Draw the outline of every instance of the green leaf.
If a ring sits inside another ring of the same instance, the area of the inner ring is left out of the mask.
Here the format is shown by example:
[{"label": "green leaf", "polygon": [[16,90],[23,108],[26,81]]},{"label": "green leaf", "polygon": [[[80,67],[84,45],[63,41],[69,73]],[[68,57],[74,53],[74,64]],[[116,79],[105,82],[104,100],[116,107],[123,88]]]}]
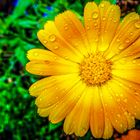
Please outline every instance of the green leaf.
[{"label": "green leaf", "polygon": [[[112,4],[116,4],[117,2],[117,0],[106,0],[104,1],[108,1]],[[100,2],[104,0],[95,0],[93,1],[96,2],[98,4],[102,3]]]},{"label": "green leaf", "polygon": [[22,47],[19,47],[15,49],[15,55],[18,60],[24,65],[25,65],[27,61],[26,54],[25,50],[22,49]]}]

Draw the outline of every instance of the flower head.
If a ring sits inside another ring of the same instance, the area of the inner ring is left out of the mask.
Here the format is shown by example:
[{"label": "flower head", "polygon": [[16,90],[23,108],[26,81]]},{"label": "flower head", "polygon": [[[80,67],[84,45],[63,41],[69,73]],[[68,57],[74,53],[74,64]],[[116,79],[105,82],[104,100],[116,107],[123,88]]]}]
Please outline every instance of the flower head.
[{"label": "flower head", "polygon": [[78,136],[84,136],[90,127],[93,136],[97,138],[108,138],[112,136],[114,129],[120,133],[132,128],[135,126],[135,118],[140,120],[140,75],[139,77],[140,69],[140,20],[139,15],[134,12],[129,14],[120,23],[120,8],[116,5],[111,5],[108,1],[103,1],[97,6],[93,1],[86,4],[84,11],[84,26],[79,20],[71,11],[67,11],[57,16],[54,21],[49,21],[45,24],[44,29],[38,32],[38,37],[40,41],[48,50],[36,49],[29,50],[27,56],[30,61],[26,66],[26,68],[30,73],[47,77],[34,83],[30,88],[29,91],[31,95],[36,97],[36,104],[38,107],[38,113],[43,117],[49,117],[49,120],[53,123],[58,123],[64,119],[64,131],[68,134],[74,133]]}]

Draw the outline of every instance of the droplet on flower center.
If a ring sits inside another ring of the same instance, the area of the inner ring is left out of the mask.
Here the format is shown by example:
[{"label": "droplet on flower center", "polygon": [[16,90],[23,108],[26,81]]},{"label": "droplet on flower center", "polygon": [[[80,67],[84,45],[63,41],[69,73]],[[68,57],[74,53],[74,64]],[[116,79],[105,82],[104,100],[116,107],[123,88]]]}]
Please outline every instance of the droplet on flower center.
[{"label": "droplet on flower center", "polygon": [[110,60],[106,60],[103,56],[102,54],[98,53],[94,55],[92,54],[91,54],[82,61],[80,65],[80,75],[82,80],[89,86],[99,85],[103,84],[109,80],[110,78],[111,80],[111,66],[112,64]]}]

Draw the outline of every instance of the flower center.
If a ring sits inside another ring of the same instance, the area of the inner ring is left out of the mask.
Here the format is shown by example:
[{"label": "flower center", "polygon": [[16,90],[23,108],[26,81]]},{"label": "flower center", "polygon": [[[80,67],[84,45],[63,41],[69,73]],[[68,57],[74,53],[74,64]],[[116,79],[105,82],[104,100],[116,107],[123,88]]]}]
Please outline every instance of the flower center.
[{"label": "flower center", "polygon": [[94,55],[92,54],[91,54],[83,60],[81,64],[80,65],[80,75],[82,79],[86,84],[90,86],[95,85],[100,85],[104,83],[110,79],[111,77],[111,65],[112,65],[111,61],[105,59],[103,55],[99,53],[98,53]]}]

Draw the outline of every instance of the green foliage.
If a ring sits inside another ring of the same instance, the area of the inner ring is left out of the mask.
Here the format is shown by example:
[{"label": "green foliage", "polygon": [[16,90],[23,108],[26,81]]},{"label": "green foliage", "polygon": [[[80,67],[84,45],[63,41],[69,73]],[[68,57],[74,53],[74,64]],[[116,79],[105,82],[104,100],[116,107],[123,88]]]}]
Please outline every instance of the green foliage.
[{"label": "green foliage", "polygon": [[108,1],[113,4],[116,4],[117,0],[93,0],[98,4],[102,1]]},{"label": "green foliage", "polygon": [[[62,123],[56,124],[56,125],[49,123],[48,119],[39,117],[37,113],[37,109],[34,103],[35,98],[31,97],[28,92],[29,86],[41,77],[34,76],[26,72],[25,67],[27,61],[26,55],[27,51],[33,48],[41,48],[43,47],[39,42],[36,35],[39,29],[43,28],[44,23],[48,20],[53,20],[56,15],[66,10],[66,9],[70,9],[76,13],[82,21],[83,9],[86,3],[93,0],[57,0],[52,2],[51,0],[19,0],[17,6],[12,9],[11,13],[7,16],[4,11],[0,11],[0,26],[1,24],[0,33],[0,100],[0,139],[4,140],[8,139],[13,140],[23,140],[21,139],[29,140],[56,140],[67,137],[63,133],[62,127]],[[90,139],[91,135],[90,132],[83,138],[78,139]],[[117,2],[114,0],[110,0],[113,4]],[[95,0],[98,4],[101,0]],[[140,13],[140,8],[138,7],[137,11]]]}]

